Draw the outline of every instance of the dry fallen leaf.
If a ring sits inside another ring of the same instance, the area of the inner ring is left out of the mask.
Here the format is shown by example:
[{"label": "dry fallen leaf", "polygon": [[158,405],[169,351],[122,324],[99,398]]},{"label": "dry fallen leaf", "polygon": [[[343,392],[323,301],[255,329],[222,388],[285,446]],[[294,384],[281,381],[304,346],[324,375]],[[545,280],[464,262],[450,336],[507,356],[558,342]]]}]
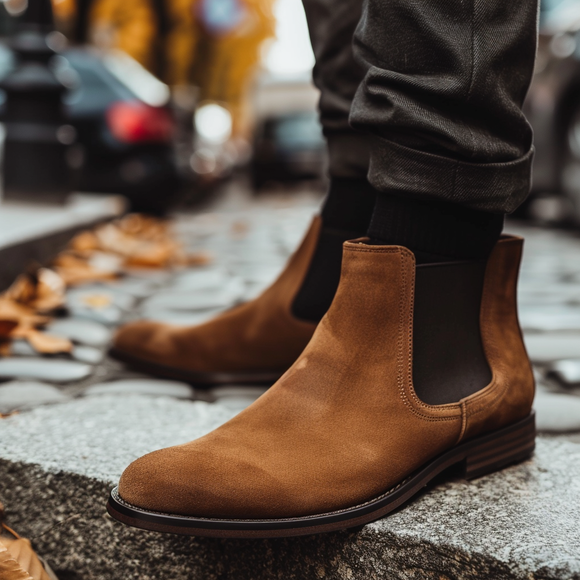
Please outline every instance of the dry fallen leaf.
[{"label": "dry fallen leaf", "polygon": [[49,354],[70,353],[73,347],[72,343],[69,339],[62,337],[46,334],[34,329],[28,329],[21,337],[26,339],[35,351],[44,354]]},{"label": "dry fallen leaf", "polygon": [[86,295],[81,298],[83,304],[93,309],[98,309],[105,308],[111,305],[113,301],[111,296],[106,294],[89,294],[91,295]]},{"label": "dry fallen leaf", "polygon": [[[86,270],[90,257],[99,254],[122,258],[120,265],[126,268],[161,268],[191,264],[205,264],[210,260],[205,254],[202,259],[196,255],[191,258],[186,255],[181,245],[174,238],[168,221],[138,214],[131,214],[123,218],[100,226],[91,232],[84,232],[75,237],[69,247],[69,252],[77,257],[81,256],[85,262],[83,266]],[[70,272],[71,265],[62,264],[64,259],[71,259],[60,255],[56,265],[59,272],[69,284],[78,282],[78,271]],[[77,269],[82,266],[76,264]]]},{"label": "dry fallen leaf", "polygon": [[[19,277],[7,291],[0,295],[0,356],[10,355],[10,341],[15,338],[25,339],[40,354],[71,353],[72,345],[68,339],[45,334],[39,329],[51,320],[45,315],[64,305],[66,287],[91,282],[110,281],[118,278],[125,268],[166,268],[208,264],[213,259],[209,253],[201,252],[188,255],[172,235],[169,221],[137,214],[131,214],[113,222],[98,226],[94,230],[82,232],[73,238],[66,250],[58,255],[53,264],[54,269],[38,268]],[[91,308],[105,308],[111,304],[111,298],[104,294],[94,294],[83,298],[84,303]],[[241,222],[235,229],[237,233],[243,234],[246,226]]]},{"label": "dry fallen leaf", "polygon": [[196,266],[201,266],[210,264],[213,260],[213,256],[208,252],[196,252],[198,253],[193,253],[186,256],[186,261],[187,265]]},{"label": "dry fallen leaf", "polygon": [[83,231],[74,237],[69,244],[69,247],[74,251],[80,252],[93,251],[99,249],[99,243],[98,239],[96,235],[93,231]]},{"label": "dry fallen leaf", "polygon": [[38,312],[48,312],[63,306],[65,299],[65,292],[66,286],[64,280],[55,272],[46,268],[40,268],[24,274],[18,277],[14,283],[1,296],[3,298],[31,308]]},{"label": "dry fallen leaf", "polygon": [[[21,572],[28,574],[28,578],[35,580],[49,580],[49,577],[42,564],[33,549],[28,539],[20,538],[16,539],[0,536],[0,545],[4,546],[12,559],[17,563],[20,568]],[[0,578],[4,579],[0,572]]]},{"label": "dry fallen leaf", "polygon": [[[12,331],[18,326],[18,322],[16,320],[4,319],[0,319],[0,339],[4,339],[9,336]],[[0,345],[0,353],[2,348],[3,342]]]},{"label": "dry fallen leaf", "polygon": [[45,316],[36,314],[32,308],[17,303],[5,298],[0,297],[0,321],[3,321],[2,328],[7,329],[12,324],[17,323],[9,333],[11,336],[20,327],[36,327],[47,323],[50,319]]},{"label": "dry fallen leaf", "polygon": [[26,572],[12,556],[4,545],[0,543],[0,578],[3,580],[33,580],[31,576]]},{"label": "dry fallen leaf", "polygon": [[49,322],[50,318],[35,314],[31,308],[4,298],[0,298],[0,356],[6,356],[10,354],[10,346],[7,341],[16,338],[26,339],[37,352],[45,354],[50,354],[71,352],[72,344],[68,339],[47,335],[36,329]]},{"label": "dry fallen leaf", "polygon": [[44,565],[34,551],[29,540],[20,537],[17,533],[2,522],[4,510],[2,504],[0,504],[0,580],[57,580],[56,577],[49,567]]},{"label": "dry fallen leaf", "polygon": [[53,265],[58,274],[62,277],[67,286],[71,286],[91,282],[115,280],[119,275],[116,270],[102,269],[92,264],[90,257],[84,257],[70,253],[65,252],[60,254],[55,260]]},{"label": "dry fallen leaf", "polygon": [[14,415],[19,414],[19,411],[11,411],[13,412],[5,413],[0,413],[0,419],[2,419],[10,417]]},{"label": "dry fallen leaf", "polygon": [[11,355],[12,353],[10,340],[2,337],[0,337],[0,357],[6,357]]}]

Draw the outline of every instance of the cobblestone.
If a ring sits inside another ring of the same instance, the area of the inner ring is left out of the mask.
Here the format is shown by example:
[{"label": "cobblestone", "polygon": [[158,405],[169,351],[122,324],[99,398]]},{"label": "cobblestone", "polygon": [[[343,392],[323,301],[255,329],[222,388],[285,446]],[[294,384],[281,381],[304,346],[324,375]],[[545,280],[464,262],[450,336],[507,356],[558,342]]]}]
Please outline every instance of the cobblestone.
[{"label": "cobblestone", "polygon": [[192,399],[194,395],[194,390],[190,385],[173,381],[150,379],[127,379],[114,381],[92,385],[85,390],[85,396],[106,395],[138,395],[171,397],[179,399]]},{"label": "cobblestone", "polygon": [[0,413],[10,413],[16,411],[21,411],[48,404],[61,403],[67,401],[68,397],[55,387],[45,383],[26,381],[20,381],[16,380],[0,384]]}]

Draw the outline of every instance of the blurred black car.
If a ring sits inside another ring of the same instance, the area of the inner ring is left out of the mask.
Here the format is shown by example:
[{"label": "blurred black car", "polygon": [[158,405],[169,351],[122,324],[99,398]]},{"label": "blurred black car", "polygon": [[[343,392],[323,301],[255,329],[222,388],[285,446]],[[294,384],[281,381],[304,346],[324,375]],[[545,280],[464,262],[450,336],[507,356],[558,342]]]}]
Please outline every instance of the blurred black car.
[{"label": "blurred black car", "polygon": [[251,174],[254,187],[257,191],[270,183],[287,183],[303,181],[323,181],[327,162],[325,141],[318,118],[317,109],[318,93],[312,85],[309,74],[278,78],[274,75],[268,78],[263,78],[258,87],[255,108],[258,114],[253,147],[254,151],[251,166]]},{"label": "blurred black car", "polygon": [[[542,0],[539,45],[533,82],[524,107],[525,112],[534,130],[536,152],[534,166],[532,195],[522,209],[537,217],[556,221],[570,217],[580,223],[580,0]],[[558,203],[541,203],[545,199],[558,200]]]},{"label": "blurred black car", "polygon": [[259,128],[256,137],[252,167],[253,184],[256,190],[271,182],[286,182],[322,179],[325,155],[325,144],[317,113],[313,112],[296,112],[265,119]]},{"label": "blurred black car", "polygon": [[76,142],[68,151],[69,163],[76,171],[78,176],[77,190],[118,193],[127,196],[135,210],[161,212],[177,192],[179,181],[173,149],[174,123],[168,105],[169,91],[163,92],[164,85],[128,57],[122,54],[103,56],[85,49],[73,49],[64,52],[61,64],[61,76],[72,78],[73,87],[66,100],[68,119],[77,132]]},{"label": "blurred black car", "polygon": [[[180,181],[174,154],[174,122],[168,105],[169,89],[124,53],[105,54],[86,48],[64,49],[59,56],[53,57],[50,65],[69,90],[65,98],[65,112],[68,125],[63,128],[61,137],[68,146],[67,160],[73,175],[73,189],[80,191],[121,194],[127,197],[133,210],[161,213],[180,189]],[[0,46],[0,80],[15,66],[10,49]]]}]

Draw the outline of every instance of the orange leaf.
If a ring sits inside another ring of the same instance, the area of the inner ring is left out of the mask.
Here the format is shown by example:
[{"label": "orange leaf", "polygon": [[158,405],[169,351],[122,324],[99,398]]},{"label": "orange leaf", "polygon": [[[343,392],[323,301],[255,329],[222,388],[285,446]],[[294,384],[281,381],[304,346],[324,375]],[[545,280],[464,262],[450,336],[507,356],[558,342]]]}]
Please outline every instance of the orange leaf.
[{"label": "orange leaf", "polygon": [[213,261],[213,255],[207,252],[196,252],[198,253],[193,253],[186,256],[187,265],[196,266],[201,266],[209,264]]},{"label": "orange leaf", "polygon": [[91,282],[116,279],[119,276],[115,270],[102,270],[92,265],[87,259],[68,253],[61,253],[56,259],[53,266],[64,281],[66,285],[74,285]]},{"label": "orange leaf", "polygon": [[45,268],[39,268],[35,271],[26,273],[18,277],[8,290],[1,295],[2,298],[38,311],[50,311],[63,305],[65,300],[65,286],[64,282],[56,272]]},{"label": "orange leaf", "polygon": [[5,320],[0,320],[0,338],[6,337],[18,326],[18,322],[14,320],[7,320],[3,319]]},{"label": "orange leaf", "polygon": [[97,237],[94,232],[90,231],[85,231],[80,233],[72,239],[69,245],[70,248],[76,251],[91,251],[99,249],[99,242]]},{"label": "orange leaf", "polygon": [[0,578],[3,580],[53,580],[56,578],[51,570],[45,567],[34,551],[29,540],[20,537],[6,526],[2,527],[14,536],[0,535]]},{"label": "orange leaf", "polygon": [[104,294],[91,294],[89,295],[83,296],[81,300],[84,304],[93,309],[97,309],[104,308],[112,304],[112,299],[110,295]]},{"label": "orange leaf", "polygon": [[0,543],[0,577],[3,580],[34,580],[19,564],[11,555],[3,544]]},{"label": "orange leaf", "polygon": [[46,334],[34,329],[28,329],[23,336],[37,352],[44,354],[70,353],[72,350],[72,342],[66,338]]}]

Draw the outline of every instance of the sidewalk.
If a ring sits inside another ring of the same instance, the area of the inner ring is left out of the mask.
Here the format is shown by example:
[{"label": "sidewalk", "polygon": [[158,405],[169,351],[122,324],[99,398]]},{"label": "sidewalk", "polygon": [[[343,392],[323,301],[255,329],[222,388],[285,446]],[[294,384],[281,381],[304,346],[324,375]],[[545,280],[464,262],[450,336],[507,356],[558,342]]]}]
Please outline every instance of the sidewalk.
[{"label": "sidewalk", "polygon": [[[182,216],[176,221],[180,236],[190,251],[208,250],[215,256],[211,265],[169,273],[136,271],[120,282],[82,287],[69,292],[70,317],[55,321],[53,330],[69,336],[78,344],[70,357],[38,358],[21,345],[18,356],[0,360],[0,412],[22,411],[0,421],[0,493],[11,525],[31,540],[62,580],[84,579],[113,580],[160,580],[371,579],[459,578],[464,579],[580,579],[580,284],[580,239],[570,234],[517,227],[508,229],[527,236],[520,291],[522,323],[537,373],[539,390],[536,406],[540,434],[536,455],[528,462],[471,482],[458,480],[427,489],[419,499],[392,516],[358,530],[308,538],[246,542],[188,538],[133,530],[111,520],[104,510],[108,492],[128,462],[149,451],[195,438],[232,417],[264,391],[258,387],[221,387],[202,392],[182,383],[155,380],[128,370],[104,355],[114,328],[123,321],[141,317],[181,324],[195,324],[234,304],[256,295],[273,280],[300,238],[317,204],[311,195],[273,201],[230,197],[213,212]],[[111,298],[106,308],[87,308],[83,297],[98,294]]]},{"label": "sidewalk", "polygon": [[124,210],[124,203],[120,197],[82,194],[72,195],[69,202],[65,207],[59,205],[21,202],[4,200],[0,205],[0,277],[0,290],[6,289],[27,264],[34,262],[44,263],[60,250],[75,233],[97,223],[120,215]]}]

